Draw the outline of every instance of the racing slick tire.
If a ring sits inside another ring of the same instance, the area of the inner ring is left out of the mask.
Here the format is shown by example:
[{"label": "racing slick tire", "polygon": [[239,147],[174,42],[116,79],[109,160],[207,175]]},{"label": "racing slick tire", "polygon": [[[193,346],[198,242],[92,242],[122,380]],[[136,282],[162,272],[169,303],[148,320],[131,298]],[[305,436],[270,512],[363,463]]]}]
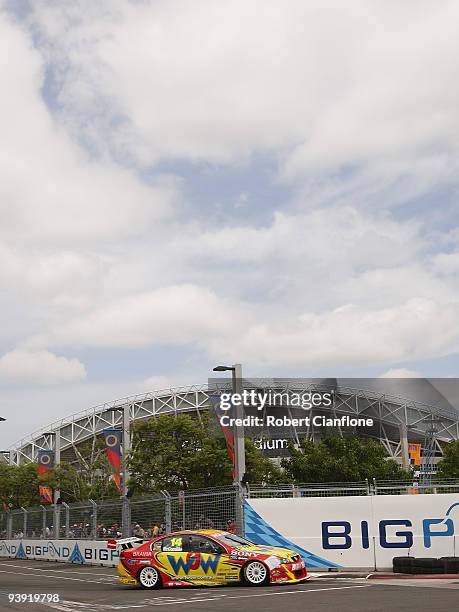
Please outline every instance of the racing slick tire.
[{"label": "racing slick tire", "polygon": [[158,571],[153,567],[149,566],[145,566],[139,571],[138,576],[138,580],[141,587],[145,589],[155,589],[161,587],[161,579]]},{"label": "racing slick tire", "polygon": [[262,562],[258,561],[251,561],[243,567],[243,579],[244,583],[250,586],[263,586],[270,583],[270,576],[268,568]]}]

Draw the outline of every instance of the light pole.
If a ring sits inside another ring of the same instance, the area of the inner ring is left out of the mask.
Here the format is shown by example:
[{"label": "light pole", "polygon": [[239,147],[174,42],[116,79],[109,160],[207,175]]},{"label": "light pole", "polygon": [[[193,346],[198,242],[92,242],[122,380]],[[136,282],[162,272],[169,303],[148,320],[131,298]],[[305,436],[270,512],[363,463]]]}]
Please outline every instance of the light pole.
[{"label": "light pole", "polygon": [[[240,485],[244,478],[246,469],[245,460],[244,429],[244,425],[233,425],[234,444],[235,464],[235,471],[234,484]],[[215,372],[232,371],[232,388],[233,394],[237,394],[241,395],[243,390],[242,379],[242,369],[241,364],[235,364],[232,366],[226,366],[220,365],[213,368]],[[234,405],[234,418],[242,420],[244,416],[244,409],[241,401]]]},{"label": "light pole", "polygon": [[[9,455],[8,463],[11,465],[12,463],[12,451],[0,451],[1,454],[4,455],[8,453]],[[0,416],[0,422],[6,421],[6,419],[5,418]]]},{"label": "light pole", "polygon": [[[60,515],[61,493],[60,488],[55,488],[53,493],[54,511],[53,524],[54,522],[54,537],[59,540],[60,530]],[[58,467],[60,464],[61,452],[61,448],[60,428],[55,431],[49,432],[44,433],[43,435],[49,436],[54,438],[54,467]]]},{"label": "light pole", "polygon": [[128,456],[131,450],[130,439],[130,404],[126,404],[121,408],[112,408],[108,410],[112,412],[123,411],[122,429],[122,442],[123,446],[122,461],[122,498],[123,502],[122,521],[123,522],[122,529],[124,537],[129,537],[131,529],[130,518],[130,506],[128,496],[128,482],[130,475],[128,467]]}]

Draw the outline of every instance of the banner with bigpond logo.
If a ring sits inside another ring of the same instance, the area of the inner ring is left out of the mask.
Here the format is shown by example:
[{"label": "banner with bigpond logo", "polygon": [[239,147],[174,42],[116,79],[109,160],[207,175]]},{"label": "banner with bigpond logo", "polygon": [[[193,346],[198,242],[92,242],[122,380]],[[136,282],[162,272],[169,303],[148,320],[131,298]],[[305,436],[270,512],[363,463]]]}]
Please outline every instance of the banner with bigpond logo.
[{"label": "banner with bigpond logo", "polygon": [[326,568],[353,568],[386,569],[392,567],[392,558],[396,556],[434,557],[459,556],[459,494],[421,494],[417,495],[388,495],[355,497],[299,498],[272,498],[250,499],[245,501],[245,529],[247,538],[257,543],[282,546],[295,549],[300,553],[311,570]]},{"label": "banner with bigpond logo", "polygon": [[0,540],[0,557],[6,557],[20,559],[32,559],[93,565],[100,565],[114,567],[118,565],[119,551],[109,549],[106,541],[68,540],[40,540],[14,539],[12,540]]}]

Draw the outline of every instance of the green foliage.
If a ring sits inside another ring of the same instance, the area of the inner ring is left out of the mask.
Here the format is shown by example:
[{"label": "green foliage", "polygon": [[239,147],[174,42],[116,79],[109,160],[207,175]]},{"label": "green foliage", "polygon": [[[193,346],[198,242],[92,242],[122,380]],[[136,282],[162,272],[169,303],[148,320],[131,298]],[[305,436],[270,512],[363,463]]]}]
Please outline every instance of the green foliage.
[{"label": "green foliage", "polygon": [[133,443],[129,465],[131,473],[131,481],[137,492],[146,493],[156,492],[162,489],[173,491],[184,489],[217,486],[231,483],[231,467],[224,441],[209,435],[208,428],[208,416],[203,416],[202,421],[193,416],[184,414],[175,416],[162,415],[156,418],[135,423],[133,427]]},{"label": "green foliage", "polygon": [[262,451],[253,444],[252,440],[246,439],[245,442],[246,466],[246,478],[248,483],[275,484],[280,484],[290,482],[290,480],[283,470],[270,459],[263,455]]},{"label": "green foliage", "polygon": [[[131,483],[135,487],[136,493],[150,493],[165,489],[172,492],[181,489],[198,488],[229,485],[232,481],[231,465],[224,437],[211,435],[212,429],[211,415],[203,415],[200,419],[194,416],[182,415],[173,416],[163,415],[156,418],[135,423],[133,429],[133,448],[130,459]],[[262,453],[250,440],[246,440],[246,469],[248,479],[253,482],[280,482],[282,478],[282,471],[268,459],[264,457]]]},{"label": "green foliage", "polygon": [[12,507],[16,507],[36,505],[39,503],[39,497],[38,486],[39,480],[36,469],[36,465],[31,463],[19,466],[13,465],[2,464],[0,466],[0,500]]},{"label": "green foliage", "polygon": [[439,469],[438,473],[438,477],[443,478],[459,478],[459,440],[455,440],[448,443],[443,450],[443,457],[438,465]]},{"label": "green foliage", "polygon": [[387,459],[384,447],[379,443],[373,440],[365,440],[353,437],[346,438],[336,437],[329,437],[316,444],[306,439],[302,440],[300,448],[296,449],[293,445],[289,446],[290,457],[281,461],[287,475],[295,482],[356,482],[374,478],[382,480],[402,480],[411,478],[411,474],[402,469],[394,460]]},{"label": "green foliage", "polygon": [[60,488],[62,500],[68,503],[86,500],[90,498],[96,499],[119,496],[118,490],[110,478],[111,470],[101,441],[93,439],[93,442],[84,446],[77,451],[77,458],[72,464],[64,462],[44,476],[39,477],[37,473],[37,467],[35,463],[29,463],[18,466],[0,463],[0,501],[8,505],[12,508],[40,505],[39,484],[50,485],[53,489]]},{"label": "green foliage", "polygon": [[111,497],[119,497],[119,492],[111,477],[111,468],[105,453],[105,448],[102,440],[95,439],[90,443],[85,445],[77,450],[77,459],[71,463],[63,462],[48,474],[40,479],[43,484],[47,484],[53,488],[59,488],[61,492],[61,497],[66,503]]}]

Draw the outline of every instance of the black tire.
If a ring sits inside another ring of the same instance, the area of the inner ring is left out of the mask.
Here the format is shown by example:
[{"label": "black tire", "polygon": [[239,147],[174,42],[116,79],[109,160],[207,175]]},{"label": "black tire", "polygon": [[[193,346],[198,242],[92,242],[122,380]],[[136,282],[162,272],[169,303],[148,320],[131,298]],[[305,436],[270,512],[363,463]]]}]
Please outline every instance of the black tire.
[{"label": "black tire", "polygon": [[149,566],[144,566],[138,573],[137,577],[139,582],[140,586],[145,589],[156,589],[161,587],[161,578],[158,571],[155,567]]},{"label": "black tire", "polygon": [[436,567],[432,567],[428,568],[424,567],[420,567],[418,568],[414,568],[413,571],[414,574],[431,575],[438,574],[442,574],[444,573],[442,568]]},{"label": "black tire", "polygon": [[393,560],[393,567],[405,567],[409,566],[410,567],[413,563],[413,557],[406,556],[403,556],[399,557],[394,557]]},{"label": "black tire", "polygon": [[263,586],[270,583],[270,573],[266,565],[265,565],[260,561],[251,561],[245,565],[242,570],[244,583],[250,586]]},{"label": "black tire", "polygon": [[413,564],[414,569],[421,568],[428,569],[432,569],[439,568],[443,569],[443,562],[436,558],[415,558]]},{"label": "black tire", "polygon": [[439,559],[443,562],[444,573],[451,574],[459,574],[459,557],[443,557]]}]

